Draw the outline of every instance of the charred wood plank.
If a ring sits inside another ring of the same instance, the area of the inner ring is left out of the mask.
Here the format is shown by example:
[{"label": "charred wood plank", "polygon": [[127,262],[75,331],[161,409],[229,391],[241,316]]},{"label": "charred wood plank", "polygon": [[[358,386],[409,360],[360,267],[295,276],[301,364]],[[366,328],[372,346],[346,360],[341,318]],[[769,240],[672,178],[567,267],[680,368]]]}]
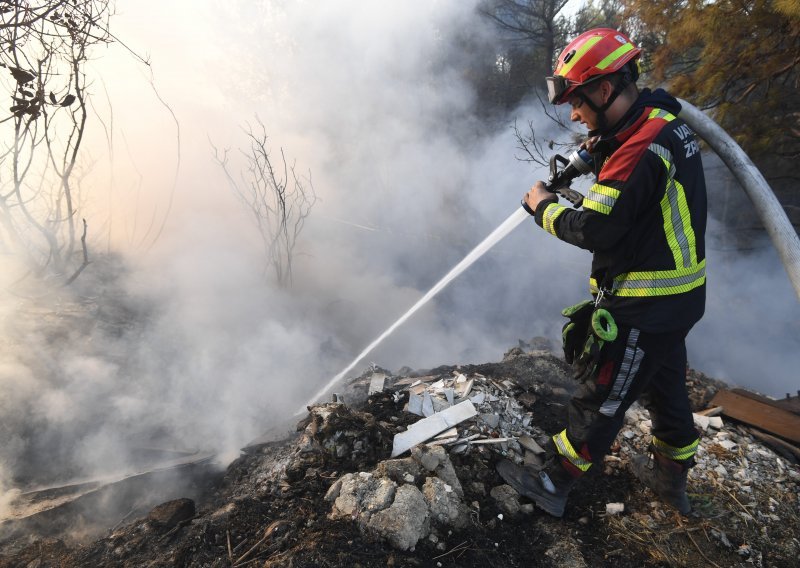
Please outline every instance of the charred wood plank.
[{"label": "charred wood plank", "polygon": [[741,394],[720,389],[709,404],[723,407],[723,415],[755,427],[790,441],[796,444],[800,443],[800,417],[790,412],[752,397],[748,397]]},{"label": "charred wood plank", "polygon": [[730,391],[732,392],[748,398],[753,399],[768,405],[797,414],[800,414],[800,403],[798,403],[798,397],[788,397],[785,399],[774,399],[740,388],[735,388]]}]

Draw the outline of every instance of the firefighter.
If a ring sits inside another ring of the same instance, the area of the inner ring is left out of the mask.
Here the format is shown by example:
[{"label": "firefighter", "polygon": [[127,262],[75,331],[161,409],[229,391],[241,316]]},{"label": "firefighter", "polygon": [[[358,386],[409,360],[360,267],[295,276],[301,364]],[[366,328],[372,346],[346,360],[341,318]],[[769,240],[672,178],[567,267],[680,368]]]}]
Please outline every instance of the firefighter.
[{"label": "firefighter", "polygon": [[571,120],[585,125],[590,136],[583,146],[593,154],[596,178],[579,211],[558,203],[557,197],[538,181],[524,197],[539,226],[561,240],[593,252],[590,285],[593,298],[562,311],[569,319],[563,330],[565,358],[573,364],[580,385],[568,406],[566,428],[553,436],[549,454],[542,468],[521,467],[505,459],[496,466],[504,480],[551,515],[562,517],[572,484],[605,456],[621,427],[626,409],[639,398],[649,411],[653,428],[648,455],[635,456],[630,465],[636,477],[684,515],[691,509],[686,493],[687,476],[698,442],[685,384],[687,361],[685,337],[705,311],[705,263],[706,191],[701,159],[695,135],[678,116],[681,108],[677,100],[662,90],[637,89],[640,50],[624,33],[603,27],[585,32],[569,44],[559,56],[553,76],[546,78],[550,103],[571,105]]}]

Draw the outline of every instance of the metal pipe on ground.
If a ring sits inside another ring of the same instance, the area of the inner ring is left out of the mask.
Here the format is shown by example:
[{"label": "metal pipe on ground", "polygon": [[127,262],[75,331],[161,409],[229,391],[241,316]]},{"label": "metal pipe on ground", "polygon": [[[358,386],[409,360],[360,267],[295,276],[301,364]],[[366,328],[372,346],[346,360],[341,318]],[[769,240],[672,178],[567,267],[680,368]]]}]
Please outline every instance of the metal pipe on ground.
[{"label": "metal pipe on ground", "polygon": [[679,99],[682,109],[679,115],[714,151],[723,161],[741,184],[754,206],[772,241],[778,252],[799,300],[800,300],[800,238],[764,177],[742,149],[723,128],[701,110],[684,100]]}]

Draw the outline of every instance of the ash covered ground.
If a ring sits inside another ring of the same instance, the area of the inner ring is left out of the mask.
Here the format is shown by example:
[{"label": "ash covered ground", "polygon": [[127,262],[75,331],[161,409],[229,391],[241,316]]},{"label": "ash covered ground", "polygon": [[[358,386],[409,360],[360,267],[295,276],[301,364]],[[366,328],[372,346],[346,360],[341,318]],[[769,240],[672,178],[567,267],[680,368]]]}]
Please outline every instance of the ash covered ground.
[{"label": "ash covered ground", "polygon": [[[0,551],[0,567],[91,566],[254,566],[277,567],[348,566],[795,566],[800,552],[800,508],[798,504],[799,466],[760,443],[745,427],[726,420],[705,426],[695,467],[690,471],[689,490],[694,512],[681,517],[639,484],[628,470],[629,457],[645,450],[650,431],[646,410],[633,406],[609,456],[576,484],[563,520],[551,518],[514,493],[495,472],[494,464],[504,456],[521,461],[538,459],[536,448],[563,425],[565,405],[573,386],[568,365],[538,342],[511,349],[501,362],[392,373],[372,368],[344,388],[344,402],[317,404],[291,428],[280,429],[250,447],[222,473],[203,480],[203,489],[186,498],[167,501],[139,518],[103,528],[101,538],[80,538],[63,521],[49,533],[46,526],[5,540]],[[437,440],[391,459],[394,436],[422,418],[408,411],[409,398],[415,395],[440,408],[469,398],[477,413]],[[688,382],[695,411],[704,408],[722,384],[691,370]],[[377,372],[385,375],[382,391],[368,396],[369,383]],[[610,514],[608,504],[623,504],[623,512]]]}]

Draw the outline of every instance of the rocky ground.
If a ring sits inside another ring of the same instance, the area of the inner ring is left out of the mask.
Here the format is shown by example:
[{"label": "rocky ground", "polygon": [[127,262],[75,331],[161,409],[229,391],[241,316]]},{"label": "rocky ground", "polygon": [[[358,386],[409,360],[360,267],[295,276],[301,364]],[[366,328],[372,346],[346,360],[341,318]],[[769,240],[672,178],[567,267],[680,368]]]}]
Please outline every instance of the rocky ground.
[{"label": "rocky ground", "polygon": [[[798,503],[799,467],[761,444],[746,428],[726,420],[700,421],[703,438],[688,482],[694,512],[685,517],[664,506],[635,480],[628,468],[629,457],[646,449],[650,426],[645,410],[633,406],[610,455],[577,483],[563,519],[553,519],[513,492],[496,473],[493,464],[505,457],[519,462],[540,460],[540,446],[563,425],[564,406],[574,385],[565,362],[537,345],[521,344],[497,363],[390,373],[374,369],[350,383],[342,394],[344,401],[313,406],[293,431],[275,440],[252,445],[209,486],[203,497],[165,502],[143,517],[111,530],[101,539],[86,543],[65,533],[58,538],[29,535],[6,543],[0,551],[0,567],[93,566],[263,566],[267,567],[382,566],[796,566],[800,550],[800,507]],[[461,402],[475,409],[475,415],[445,430],[439,439],[391,458],[394,437],[423,417]],[[721,384],[691,371],[689,385],[695,410],[703,409]],[[385,375],[381,392],[367,394],[376,372]]]}]

